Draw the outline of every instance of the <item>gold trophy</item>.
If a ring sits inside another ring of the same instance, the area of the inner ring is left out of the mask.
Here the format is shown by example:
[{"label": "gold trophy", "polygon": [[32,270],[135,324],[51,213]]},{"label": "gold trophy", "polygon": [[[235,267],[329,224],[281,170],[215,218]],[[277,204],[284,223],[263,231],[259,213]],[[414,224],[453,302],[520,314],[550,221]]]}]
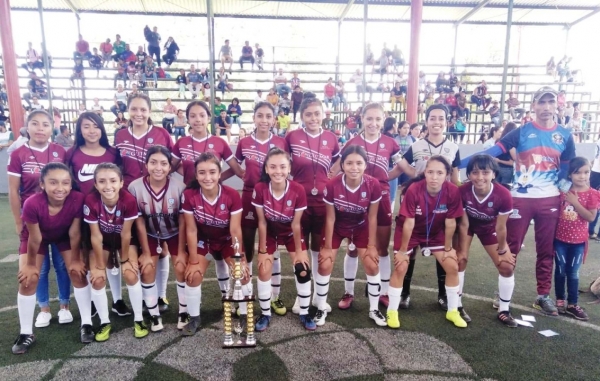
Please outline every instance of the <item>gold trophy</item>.
[{"label": "gold trophy", "polygon": [[[243,348],[256,347],[256,340],[254,334],[253,303],[255,299],[254,295],[244,296],[242,289],[243,270],[242,269],[242,257],[239,251],[239,241],[234,237],[234,246],[235,253],[233,257],[234,265],[226,293],[222,300],[224,307],[224,337],[223,348]],[[244,339],[241,335],[244,329],[241,325],[239,321],[233,327],[232,317],[233,303],[238,303],[243,302],[247,302],[246,336]],[[237,339],[233,336],[233,332],[236,333]]]}]

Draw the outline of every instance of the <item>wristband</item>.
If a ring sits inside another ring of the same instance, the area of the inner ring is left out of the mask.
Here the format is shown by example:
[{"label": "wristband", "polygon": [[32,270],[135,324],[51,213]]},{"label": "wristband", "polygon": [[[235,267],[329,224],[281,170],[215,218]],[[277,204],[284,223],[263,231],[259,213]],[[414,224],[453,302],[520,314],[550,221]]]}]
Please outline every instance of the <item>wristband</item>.
[{"label": "wristband", "polygon": [[376,248],[376,245],[367,245],[367,248],[371,247]]},{"label": "wristband", "polygon": [[264,251],[259,250],[258,253],[259,254],[267,254],[267,251],[266,250]]},{"label": "wristband", "polygon": [[500,255],[503,255],[507,253],[507,249],[502,249],[504,250],[499,250],[496,252]]},{"label": "wristband", "polygon": [[448,252],[452,251],[452,247],[451,247],[448,249],[444,248],[444,252]]},{"label": "wristband", "polygon": [[129,258],[127,259],[119,262],[122,264],[126,264],[125,263],[129,262]]}]

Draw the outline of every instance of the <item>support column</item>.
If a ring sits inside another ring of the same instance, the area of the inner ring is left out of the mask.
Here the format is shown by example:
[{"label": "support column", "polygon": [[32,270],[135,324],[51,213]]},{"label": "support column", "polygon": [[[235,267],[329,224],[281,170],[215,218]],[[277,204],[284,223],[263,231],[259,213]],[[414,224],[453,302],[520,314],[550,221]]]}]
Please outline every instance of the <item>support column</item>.
[{"label": "support column", "polygon": [[214,39],[214,16],[212,6],[212,0],[206,0],[207,8],[208,39],[209,55],[209,80],[211,88],[211,92],[210,107],[212,117],[210,123],[213,136],[216,135],[216,127],[214,123],[215,117],[214,113],[215,95],[216,91],[215,86],[215,78],[216,74],[215,72]]},{"label": "support column", "polygon": [[452,69],[454,69],[456,74],[456,54],[457,50],[458,34],[458,30],[459,26],[460,25],[456,24],[454,26],[454,43],[452,60],[451,65]]},{"label": "support column", "polygon": [[20,128],[24,126],[24,118],[18,80],[18,69],[12,34],[11,13],[10,0],[0,0],[0,39],[2,44],[4,72],[5,76],[12,130],[16,137]]},{"label": "support column", "polygon": [[368,1],[363,2],[364,6],[363,29],[363,71],[362,69],[363,78],[362,105],[364,106],[366,102],[365,96],[366,96],[367,83],[366,76],[366,61],[367,55],[366,51],[367,43],[367,32],[368,10]]},{"label": "support column", "polygon": [[409,63],[408,79],[407,84],[408,89],[407,100],[407,120],[410,124],[418,122],[418,97],[419,93],[418,84],[419,60],[419,54],[420,34],[422,22],[423,0],[411,0],[411,37]]},{"label": "support column", "polygon": [[505,42],[504,63],[503,72],[501,93],[500,106],[500,120],[503,121],[504,117],[506,94],[506,89],[508,69],[510,47],[510,43],[512,20],[514,0],[509,0],[508,6],[507,25]]},{"label": "support column", "polygon": [[[48,58],[44,24],[42,0],[38,0],[38,9],[40,20],[41,33],[42,41],[42,54],[44,62],[45,72],[45,77],[47,89],[47,95],[49,104],[48,111],[53,116],[53,109],[52,100],[53,94],[50,82],[49,62]],[[83,100],[85,104],[85,90],[82,86]],[[79,27],[79,20],[78,22],[78,29]]]},{"label": "support column", "polygon": [[336,67],[335,78],[336,86],[339,79],[340,64],[341,44],[341,28],[342,22],[338,21],[337,51],[336,62]]},{"label": "support column", "polygon": [[569,42],[570,26],[566,26],[565,29],[565,38],[564,51],[564,55],[567,56],[568,54],[568,46]]}]

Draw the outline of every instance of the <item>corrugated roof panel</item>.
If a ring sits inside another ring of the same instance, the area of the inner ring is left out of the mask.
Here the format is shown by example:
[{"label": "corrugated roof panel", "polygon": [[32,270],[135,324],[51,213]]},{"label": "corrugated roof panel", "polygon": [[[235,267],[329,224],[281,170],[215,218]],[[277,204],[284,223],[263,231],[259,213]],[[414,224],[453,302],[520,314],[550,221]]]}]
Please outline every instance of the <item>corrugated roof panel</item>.
[{"label": "corrugated roof panel", "polygon": [[331,4],[300,2],[278,2],[276,17],[283,17],[287,16],[296,17],[322,18],[338,18],[345,8],[345,4]]},{"label": "corrugated roof panel", "polygon": [[454,7],[449,8],[439,7],[424,7],[423,12],[423,20],[434,21],[445,21],[449,20],[454,21],[458,20],[468,13],[472,8]]},{"label": "corrugated roof panel", "polygon": [[[555,7],[559,9],[563,7],[593,7],[600,6],[600,1],[596,0],[514,0],[514,5],[525,6],[529,6],[533,7],[538,6],[544,6]],[[508,0],[492,0],[489,4],[498,5],[503,5],[508,6]]]},{"label": "corrugated roof panel", "polygon": [[[573,21],[589,13],[591,11],[583,10],[561,10],[560,12],[553,10],[540,9],[536,10],[524,9],[513,9],[513,22],[526,23],[561,23],[565,24]],[[468,19],[469,21],[486,22],[506,22],[507,18],[507,10],[499,8],[483,8]]]}]

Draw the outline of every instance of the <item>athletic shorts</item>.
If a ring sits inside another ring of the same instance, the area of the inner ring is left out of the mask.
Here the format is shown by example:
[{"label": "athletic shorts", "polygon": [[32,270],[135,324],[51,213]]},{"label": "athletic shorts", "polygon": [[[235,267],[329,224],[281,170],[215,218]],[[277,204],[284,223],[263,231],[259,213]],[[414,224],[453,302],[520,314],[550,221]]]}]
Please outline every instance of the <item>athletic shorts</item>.
[{"label": "athletic shorts", "polygon": [[471,236],[477,235],[480,241],[483,246],[496,245],[498,244],[497,235],[495,229],[495,225],[486,226],[482,227],[474,227],[470,224],[468,230],[468,235]]},{"label": "athletic shorts", "polygon": [[242,216],[241,225],[243,228],[258,229],[258,219],[256,213],[256,208],[252,204],[252,197],[253,191],[249,190],[243,190],[241,198],[242,204]]},{"label": "athletic shorts", "polygon": [[[272,235],[267,235],[267,254],[273,254],[277,250],[279,245],[284,245],[289,253],[295,253],[296,249],[293,234],[287,236],[278,236],[276,240]],[[302,251],[306,251],[306,245],[304,239],[305,238],[301,238]]]},{"label": "athletic shorts", "polygon": [[[42,240],[38,250],[38,255],[47,255],[49,251],[49,244],[54,243],[58,249],[61,253],[65,251],[71,250],[70,239],[69,237],[65,237],[67,238],[57,242],[49,242]],[[21,240],[19,247],[19,255],[27,255],[28,244],[28,240]]]},{"label": "athletic shorts", "polygon": [[[409,243],[407,247],[407,252],[411,257],[415,256],[415,247],[421,247],[421,254],[426,249],[433,251],[431,252],[443,251],[445,244],[445,233],[443,230],[434,236],[430,236],[428,240],[424,237],[411,236]],[[396,218],[396,225],[393,238],[394,242],[393,247],[394,253],[400,250],[402,243],[402,234],[403,224],[398,223],[398,218]]]},{"label": "athletic shorts", "polygon": [[[177,256],[179,248],[179,235],[174,236],[167,239],[160,239],[161,245],[164,253],[164,243],[166,242],[168,250],[171,256]],[[151,255],[153,256],[157,256],[161,255],[157,252],[158,242],[159,240],[156,238],[148,235],[148,243]]]},{"label": "athletic shorts", "polygon": [[382,196],[378,208],[377,220],[378,226],[392,226],[392,213],[390,195],[390,191],[382,191]]},{"label": "athletic shorts", "polygon": [[198,246],[197,253],[200,255],[205,256],[209,254],[213,255],[214,258],[226,259],[234,256],[234,250],[231,241],[231,237],[225,241],[218,241],[206,242],[201,240],[198,242]]},{"label": "athletic shorts", "polygon": [[319,206],[309,206],[304,211],[301,218],[301,222],[302,230],[304,235],[313,234],[322,235],[325,222],[326,214],[326,208],[324,204]]},{"label": "athletic shorts", "polygon": [[[332,249],[335,250],[339,249],[343,240],[348,238],[348,244],[353,243],[357,249],[365,249],[367,248],[369,233],[368,229],[368,225],[366,222],[362,225],[353,230],[341,229],[334,228],[332,239]],[[323,236],[323,243],[325,242],[325,238]]]}]

